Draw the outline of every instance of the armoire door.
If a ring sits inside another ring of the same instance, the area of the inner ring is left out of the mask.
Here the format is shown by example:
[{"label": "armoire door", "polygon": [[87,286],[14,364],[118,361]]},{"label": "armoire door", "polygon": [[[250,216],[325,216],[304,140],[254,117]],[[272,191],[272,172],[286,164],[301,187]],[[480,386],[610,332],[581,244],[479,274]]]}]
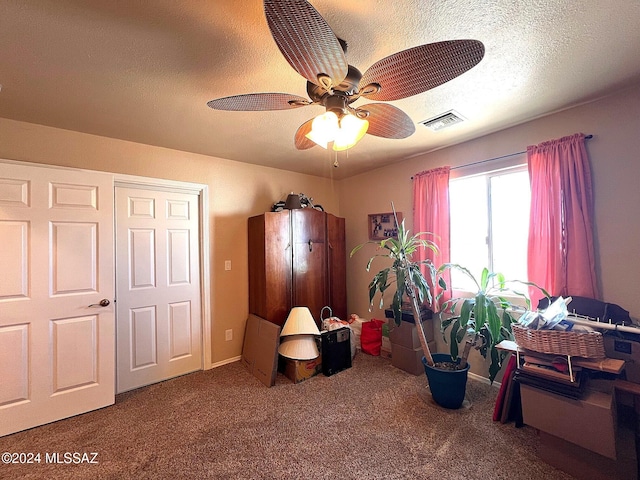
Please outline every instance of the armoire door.
[{"label": "armoire door", "polygon": [[292,274],[291,267],[292,256],[290,215],[288,210],[278,212],[269,212],[248,218],[248,259],[249,281],[249,313],[256,315],[280,326],[284,324],[291,308],[291,278]]},{"label": "armoire door", "polygon": [[292,269],[292,306],[308,306],[316,322],[320,326],[322,308],[328,304],[327,283],[327,274],[326,213],[314,209],[307,208],[303,209],[291,210],[291,225],[293,250]]},{"label": "armoire door", "polygon": [[346,248],[345,225],[345,219],[327,213],[327,236],[328,246],[327,250],[328,254],[328,277],[329,305],[331,306],[333,315],[344,320],[348,320],[347,308],[346,267]]},{"label": "armoire door", "polygon": [[115,351],[113,259],[113,178],[110,174],[0,162],[0,389],[0,435],[5,435],[106,406],[114,403],[114,363]]}]

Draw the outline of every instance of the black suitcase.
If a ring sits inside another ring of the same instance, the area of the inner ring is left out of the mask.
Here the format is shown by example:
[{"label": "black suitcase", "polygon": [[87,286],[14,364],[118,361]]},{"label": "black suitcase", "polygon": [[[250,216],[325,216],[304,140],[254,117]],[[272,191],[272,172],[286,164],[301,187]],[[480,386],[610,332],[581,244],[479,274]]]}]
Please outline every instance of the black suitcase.
[{"label": "black suitcase", "polygon": [[324,376],[330,376],[352,366],[351,347],[350,337],[351,331],[348,327],[343,327],[335,330],[321,332],[321,339],[322,368]]}]

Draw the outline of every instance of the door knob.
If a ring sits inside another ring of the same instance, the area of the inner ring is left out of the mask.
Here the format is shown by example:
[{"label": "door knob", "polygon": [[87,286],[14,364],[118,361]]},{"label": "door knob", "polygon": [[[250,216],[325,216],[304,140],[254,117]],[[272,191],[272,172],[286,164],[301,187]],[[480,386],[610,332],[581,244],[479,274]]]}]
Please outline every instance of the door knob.
[{"label": "door knob", "polygon": [[105,307],[111,304],[109,300],[105,298],[106,299],[102,299],[99,303],[95,304],[91,304],[87,307],[98,307],[96,306]]}]

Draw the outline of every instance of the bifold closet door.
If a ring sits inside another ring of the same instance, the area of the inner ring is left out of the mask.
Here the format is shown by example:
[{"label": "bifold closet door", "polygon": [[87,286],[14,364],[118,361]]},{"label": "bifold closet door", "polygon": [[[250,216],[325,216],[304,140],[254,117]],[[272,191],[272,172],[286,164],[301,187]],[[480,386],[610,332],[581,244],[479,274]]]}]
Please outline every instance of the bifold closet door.
[{"label": "bifold closet door", "polygon": [[116,255],[117,289],[117,393],[122,392],[202,369],[202,323],[201,306],[198,196],[193,194],[120,187],[116,187]]}]

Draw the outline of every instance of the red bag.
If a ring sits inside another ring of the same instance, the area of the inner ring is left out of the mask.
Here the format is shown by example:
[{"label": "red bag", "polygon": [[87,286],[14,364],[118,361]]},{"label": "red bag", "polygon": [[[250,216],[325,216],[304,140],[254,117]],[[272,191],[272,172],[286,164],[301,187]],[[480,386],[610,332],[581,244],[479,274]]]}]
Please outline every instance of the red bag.
[{"label": "red bag", "polygon": [[372,319],[368,322],[362,323],[361,338],[361,348],[363,353],[369,354],[375,356],[379,356],[380,354],[382,342],[382,325],[385,323],[381,320],[376,319]]}]

